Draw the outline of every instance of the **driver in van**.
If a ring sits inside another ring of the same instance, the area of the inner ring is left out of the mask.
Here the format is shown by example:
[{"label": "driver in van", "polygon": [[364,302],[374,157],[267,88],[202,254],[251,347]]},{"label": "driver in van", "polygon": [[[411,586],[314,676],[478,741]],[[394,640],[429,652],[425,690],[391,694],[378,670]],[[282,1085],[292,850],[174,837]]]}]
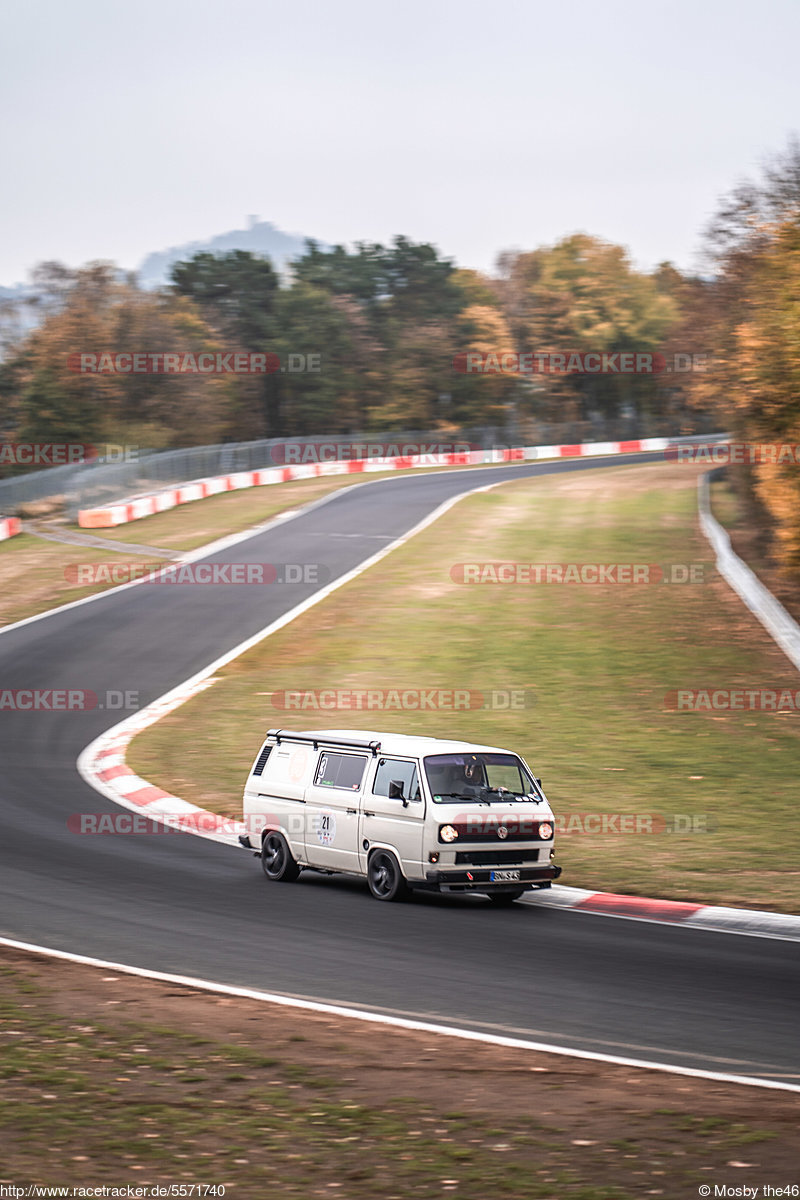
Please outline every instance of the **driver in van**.
[{"label": "driver in van", "polygon": [[474,755],[465,759],[462,763],[456,762],[428,767],[428,771],[435,791],[440,794],[470,798],[480,796],[483,781],[481,764]]},{"label": "driver in van", "polygon": [[473,755],[465,760],[463,767],[463,780],[458,789],[466,796],[479,796],[483,785],[483,771],[481,762]]}]

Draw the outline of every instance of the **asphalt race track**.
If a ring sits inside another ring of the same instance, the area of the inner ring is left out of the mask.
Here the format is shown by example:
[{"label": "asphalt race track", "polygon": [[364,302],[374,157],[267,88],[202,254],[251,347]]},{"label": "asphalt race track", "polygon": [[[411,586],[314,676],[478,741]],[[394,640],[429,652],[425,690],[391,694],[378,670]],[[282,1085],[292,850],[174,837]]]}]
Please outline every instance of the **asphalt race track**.
[{"label": "asphalt race track", "polygon": [[[136,966],[623,1056],[800,1084],[800,1039],[797,1031],[800,955],[791,941],[716,933],[519,904],[501,911],[476,898],[418,897],[406,905],[377,904],[360,881],[305,875],[294,885],[269,885],[252,855],[187,834],[80,837],[66,830],[70,813],[121,811],[85,784],[75,767],[81,749],[126,714],[97,710],[86,712],[0,712],[0,933],[6,937]],[[315,587],[294,584],[267,588],[222,585],[210,587],[133,587],[0,634],[0,687],[138,691],[141,705],[149,703],[305,599]],[[335,579],[402,534],[449,497],[486,483],[532,475],[621,465],[618,457],[402,477],[341,492],[331,501],[213,556],[209,561],[324,563]],[[627,455],[626,465],[658,460],[659,454]],[[253,728],[254,753],[264,730]]]}]

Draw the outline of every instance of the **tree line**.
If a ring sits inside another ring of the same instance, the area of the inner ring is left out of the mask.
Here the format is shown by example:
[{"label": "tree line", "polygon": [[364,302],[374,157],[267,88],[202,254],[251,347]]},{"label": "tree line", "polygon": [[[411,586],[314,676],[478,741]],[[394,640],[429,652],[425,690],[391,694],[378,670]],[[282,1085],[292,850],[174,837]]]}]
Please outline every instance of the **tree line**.
[{"label": "tree line", "polygon": [[[93,263],[72,272],[59,263],[43,263],[35,272],[40,319],[36,327],[6,343],[0,374],[0,434],[7,439],[137,444],[151,449],[266,437],[416,430],[459,430],[486,425],[510,432],[522,422],[600,422],[624,416],[652,422],[678,410],[687,421],[682,391],[653,378],[516,373],[512,370],[465,372],[456,360],[469,350],[500,360],[507,351],[661,351],[679,316],[674,294],[678,273],[666,267],[651,275],[635,270],[624,250],[581,233],[550,247],[503,257],[494,276],[460,268],[432,247],[399,236],[388,246],[366,243],[324,251],[311,241],[286,278],[279,277],[270,262],[243,251],[197,255],[173,266],[169,286],[149,291],[109,263]],[[314,357],[318,370],[230,376],[77,373],[70,365],[77,354],[102,352],[207,354],[268,351],[283,363]]]},{"label": "tree line", "polygon": [[[111,263],[92,263],[74,271],[58,263],[42,263],[33,274],[37,323],[31,329],[8,304],[0,314],[0,440],[129,444],[151,449],[286,436],[375,434],[416,429],[446,434],[490,425],[502,436],[535,436],[536,428],[572,421],[588,431],[624,421],[646,432],[675,434],[728,428],[741,440],[800,442],[800,143],[793,141],[765,167],[759,179],[740,185],[724,198],[704,237],[705,265],[691,274],[664,262],[651,272],[636,270],[624,248],[583,233],[566,237],[553,246],[504,254],[491,274],[461,268],[431,245],[398,236],[388,245],[367,243],[323,249],[311,241],[284,277],[251,252],[201,253],[173,266],[168,286],[148,291]],[[80,374],[69,365],[83,351],[215,354],[268,351],[283,363],[315,355],[319,370],[262,374]],[[773,530],[785,570],[800,575],[800,489],[797,466],[765,463],[739,470],[736,483]],[[692,363],[692,370],[652,373],[465,372],[453,365],[466,351],[491,364],[509,351],[518,355],[598,352],[662,356],[659,361]]]}]

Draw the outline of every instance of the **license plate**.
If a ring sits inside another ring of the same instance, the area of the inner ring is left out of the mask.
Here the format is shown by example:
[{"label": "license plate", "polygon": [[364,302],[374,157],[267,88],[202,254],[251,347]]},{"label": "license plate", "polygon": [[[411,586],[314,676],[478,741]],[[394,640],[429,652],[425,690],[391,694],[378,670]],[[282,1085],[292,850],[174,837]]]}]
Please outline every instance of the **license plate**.
[{"label": "license plate", "polygon": [[506,870],[494,870],[490,872],[490,881],[495,882],[503,882],[518,881],[520,878],[520,871],[517,869],[510,869]]}]

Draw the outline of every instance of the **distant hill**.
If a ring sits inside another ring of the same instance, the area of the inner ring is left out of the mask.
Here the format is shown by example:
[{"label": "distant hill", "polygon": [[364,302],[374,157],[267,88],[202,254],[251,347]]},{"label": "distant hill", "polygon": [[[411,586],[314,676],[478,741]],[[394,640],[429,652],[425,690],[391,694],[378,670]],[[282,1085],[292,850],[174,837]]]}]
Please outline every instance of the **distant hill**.
[{"label": "distant hill", "polygon": [[[301,235],[285,233],[270,223],[251,215],[246,229],[233,230],[202,241],[192,242],[149,254],[143,261],[137,271],[140,287],[154,288],[167,283],[171,264],[201,252],[221,253],[237,249],[245,250],[270,259],[278,273],[285,275],[290,261],[304,254],[306,238]],[[47,314],[47,305],[35,283],[21,283],[10,286],[0,286],[0,362],[4,357],[4,345],[39,325]],[[330,249],[329,245],[319,242],[320,249]]]},{"label": "distant hill", "polygon": [[[147,288],[156,287],[168,282],[169,270],[173,263],[187,259],[200,252],[221,253],[238,249],[269,258],[280,273],[284,273],[290,261],[304,253],[306,239],[303,235],[287,234],[266,221],[259,221],[257,217],[249,217],[247,229],[232,230],[204,241],[192,242],[150,254],[143,261],[137,271],[140,285]],[[322,248],[327,248],[324,243],[319,243]]]},{"label": "distant hill", "polygon": [[0,303],[10,302],[17,304],[28,300],[36,294],[35,290],[31,284],[23,283],[18,283],[11,286],[0,286]]},{"label": "distant hill", "polygon": [[[32,284],[19,283],[10,287],[0,286],[0,343],[10,340],[25,334],[38,325],[45,315],[43,307],[38,302],[38,292]],[[0,361],[4,356],[0,347]]]}]

